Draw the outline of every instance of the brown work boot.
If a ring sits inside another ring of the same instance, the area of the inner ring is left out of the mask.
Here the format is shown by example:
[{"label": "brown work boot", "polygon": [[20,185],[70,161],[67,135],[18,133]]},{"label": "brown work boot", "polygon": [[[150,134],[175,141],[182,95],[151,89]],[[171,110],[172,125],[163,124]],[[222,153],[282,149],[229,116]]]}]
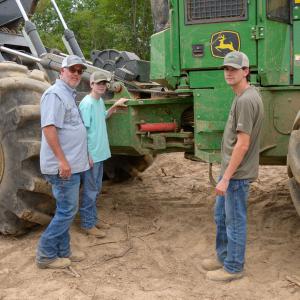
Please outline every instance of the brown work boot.
[{"label": "brown work boot", "polygon": [[98,221],[96,225],[95,226],[96,228],[101,229],[107,230],[110,229],[110,225],[109,224],[102,221]]},{"label": "brown work boot", "polygon": [[81,251],[77,250],[72,250],[71,253],[72,254],[68,257],[71,262],[79,262],[85,259],[86,257],[85,253]]},{"label": "brown work boot", "polygon": [[242,277],[243,277],[243,272],[235,273],[231,273],[227,272],[223,267],[222,269],[220,269],[212,271],[208,271],[206,275],[206,278],[213,281],[218,281],[227,282],[238,279]]},{"label": "brown work boot", "polygon": [[38,268],[43,269],[49,268],[50,269],[63,269],[69,267],[71,264],[71,260],[68,258],[56,258],[56,259],[52,261],[49,263],[37,263]]},{"label": "brown work boot", "polygon": [[202,261],[202,266],[205,270],[210,271],[217,270],[223,267],[223,264],[216,258],[207,258]]},{"label": "brown work boot", "polygon": [[83,229],[86,234],[92,236],[94,236],[98,238],[104,238],[106,235],[106,233],[101,230],[100,230],[95,227],[93,227],[89,229]]}]

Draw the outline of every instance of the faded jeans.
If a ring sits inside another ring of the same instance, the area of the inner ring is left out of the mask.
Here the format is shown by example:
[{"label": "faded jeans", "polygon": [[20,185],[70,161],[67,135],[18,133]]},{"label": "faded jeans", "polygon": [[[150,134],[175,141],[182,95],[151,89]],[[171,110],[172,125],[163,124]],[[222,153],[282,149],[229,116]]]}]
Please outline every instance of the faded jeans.
[{"label": "faded jeans", "polygon": [[95,227],[98,221],[97,207],[96,204],[97,197],[100,192],[102,187],[103,169],[103,161],[92,164],[94,166],[86,171],[82,173],[82,178],[83,186],[82,197],[79,210],[80,213],[81,227],[85,229],[89,229]]},{"label": "faded jeans", "polygon": [[56,200],[56,212],[50,223],[40,238],[38,245],[36,259],[37,263],[46,264],[54,260],[59,257],[68,257],[71,255],[70,244],[70,238],[69,229],[74,218],[78,210],[80,178],[80,173],[70,175],[72,176],[68,179],[63,179],[56,175],[45,175],[46,180],[52,185],[52,191],[53,195]]},{"label": "faded jeans", "polygon": [[215,213],[215,221],[217,226],[216,243],[216,250],[219,261],[224,265],[224,269],[230,273],[237,273],[242,271],[244,266],[246,245],[247,223],[247,203],[249,187],[249,180],[241,179],[243,180],[238,180],[231,179],[225,196],[216,196]]}]

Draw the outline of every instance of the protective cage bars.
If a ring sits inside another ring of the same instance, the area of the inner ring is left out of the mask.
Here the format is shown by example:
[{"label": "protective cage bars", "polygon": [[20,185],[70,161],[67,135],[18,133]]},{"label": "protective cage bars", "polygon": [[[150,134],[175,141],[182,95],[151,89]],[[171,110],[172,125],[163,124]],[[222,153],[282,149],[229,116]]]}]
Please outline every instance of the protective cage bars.
[{"label": "protective cage bars", "polygon": [[247,0],[185,0],[185,8],[186,24],[209,23],[230,21],[247,20]]}]

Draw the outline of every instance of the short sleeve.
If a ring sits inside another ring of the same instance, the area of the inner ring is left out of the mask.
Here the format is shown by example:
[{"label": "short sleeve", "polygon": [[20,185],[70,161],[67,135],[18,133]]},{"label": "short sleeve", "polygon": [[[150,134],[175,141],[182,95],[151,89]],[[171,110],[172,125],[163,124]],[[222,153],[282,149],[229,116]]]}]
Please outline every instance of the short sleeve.
[{"label": "short sleeve", "polygon": [[91,111],[92,107],[90,103],[82,101],[79,105],[79,108],[83,122],[86,128],[89,128],[91,125]]},{"label": "short sleeve", "polygon": [[59,128],[63,128],[65,112],[65,108],[61,100],[57,95],[53,93],[49,93],[49,94],[44,95],[41,101],[41,126],[42,128],[50,125],[54,125],[54,126]]},{"label": "short sleeve", "polygon": [[100,101],[101,105],[101,110],[103,113],[106,120],[108,117],[108,111],[107,111],[103,100],[101,97]]},{"label": "short sleeve", "polygon": [[247,101],[247,99],[240,99],[237,101],[236,110],[236,131],[244,132],[245,133],[249,135],[251,135],[251,133],[253,128],[254,118],[254,109],[251,101]]}]

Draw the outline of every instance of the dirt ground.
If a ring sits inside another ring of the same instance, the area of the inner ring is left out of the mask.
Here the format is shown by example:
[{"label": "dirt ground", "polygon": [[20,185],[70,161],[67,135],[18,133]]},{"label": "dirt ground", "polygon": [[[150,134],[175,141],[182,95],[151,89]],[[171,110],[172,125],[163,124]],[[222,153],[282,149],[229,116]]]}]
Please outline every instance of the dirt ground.
[{"label": "dirt ground", "polygon": [[172,300],[199,299],[300,299],[300,220],[293,207],[288,191],[285,167],[261,167],[259,180],[252,185],[250,194],[248,215],[249,219],[245,276],[240,280],[225,284],[208,281],[201,267],[201,259],[214,255],[215,228],[213,218],[214,195],[208,179],[208,165],[185,160],[182,154],[160,155],[151,167],[141,175],[141,180],[136,179],[130,182],[112,185],[105,182],[99,205],[99,211],[102,219],[111,224],[106,239],[100,239],[89,237],[80,232],[77,219],[71,230],[72,245],[86,252],[88,256],[86,260],[73,264],[73,271],[41,270],[34,265],[35,247],[43,228],[39,228],[20,238],[0,236],[0,299],[97,299],[101,300],[154,299]]}]

